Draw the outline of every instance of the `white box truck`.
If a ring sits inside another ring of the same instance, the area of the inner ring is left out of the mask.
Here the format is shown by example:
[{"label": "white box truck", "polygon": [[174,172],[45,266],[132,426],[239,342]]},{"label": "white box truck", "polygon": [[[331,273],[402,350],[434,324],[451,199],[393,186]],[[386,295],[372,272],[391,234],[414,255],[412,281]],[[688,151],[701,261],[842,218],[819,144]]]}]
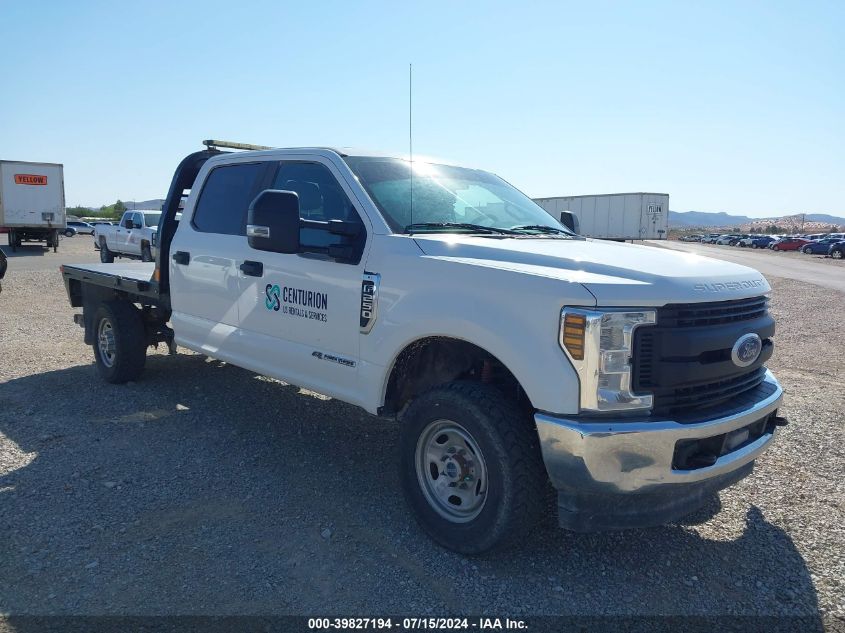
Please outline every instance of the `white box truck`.
[{"label": "white box truck", "polygon": [[59,236],[66,228],[66,215],[63,174],[63,165],[52,163],[41,163],[0,160],[0,226],[8,229],[8,244],[14,252],[23,241],[43,241],[56,252],[58,246]]},{"label": "white box truck", "polygon": [[581,235],[589,237],[622,241],[626,240],[667,239],[668,228],[669,195],[662,193],[649,193],[640,192],[634,193],[537,198],[533,200],[556,219],[561,221]]}]

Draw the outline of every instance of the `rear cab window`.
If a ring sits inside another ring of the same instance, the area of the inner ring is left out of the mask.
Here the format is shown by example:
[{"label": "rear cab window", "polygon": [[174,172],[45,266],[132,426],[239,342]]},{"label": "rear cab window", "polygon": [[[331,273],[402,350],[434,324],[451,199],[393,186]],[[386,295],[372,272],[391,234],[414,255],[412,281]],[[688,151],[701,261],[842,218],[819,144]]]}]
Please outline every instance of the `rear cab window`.
[{"label": "rear cab window", "polygon": [[211,170],[205,180],[191,220],[192,227],[199,232],[232,235],[245,235],[246,216],[248,208],[261,189],[262,176],[268,167],[269,163],[258,162],[254,163],[238,163],[218,166]]}]

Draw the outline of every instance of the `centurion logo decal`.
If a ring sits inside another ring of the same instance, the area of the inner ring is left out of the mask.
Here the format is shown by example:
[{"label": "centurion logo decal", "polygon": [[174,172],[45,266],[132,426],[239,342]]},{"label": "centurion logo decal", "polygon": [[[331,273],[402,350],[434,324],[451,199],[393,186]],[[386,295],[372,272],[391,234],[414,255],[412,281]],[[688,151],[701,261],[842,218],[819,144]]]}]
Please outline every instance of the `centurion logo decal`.
[{"label": "centurion logo decal", "polygon": [[14,174],[14,180],[15,184],[24,185],[38,185],[43,186],[47,185],[47,176],[42,175],[24,174]]},{"label": "centurion logo decal", "polygon": [[265,306],[269,311],[280,312],[286,315],[322,322],[327,322],[327,316],[328,304],[327,293],[267,283],[265,287]]}]

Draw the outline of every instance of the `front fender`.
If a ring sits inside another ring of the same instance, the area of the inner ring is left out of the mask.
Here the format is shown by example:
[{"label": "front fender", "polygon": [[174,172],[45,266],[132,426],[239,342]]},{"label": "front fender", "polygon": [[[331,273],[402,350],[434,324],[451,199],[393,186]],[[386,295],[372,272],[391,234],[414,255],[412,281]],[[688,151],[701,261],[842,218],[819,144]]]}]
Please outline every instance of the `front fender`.
[{"label": "front fender", "polygon": [[[452,338],[469,342],[487,351],[503,363],[520,383],[534,407],[543,411],[569,415],[578,413],[579,387],[577,375],[558,343],[560,311],[564,305],[595,306],[595,299],[581,284],[517,272],[423,257],[416,255],[399,265],[393,258],[393,266],[382,271],[378,320],[370,333],[361,337],[362,388],[373,390],[365,397],[377,408],[383,404],[391,369],[402,350],[415,341],[432,336]],[[370,261],[367,268],[376,272],[378,265]]]}]

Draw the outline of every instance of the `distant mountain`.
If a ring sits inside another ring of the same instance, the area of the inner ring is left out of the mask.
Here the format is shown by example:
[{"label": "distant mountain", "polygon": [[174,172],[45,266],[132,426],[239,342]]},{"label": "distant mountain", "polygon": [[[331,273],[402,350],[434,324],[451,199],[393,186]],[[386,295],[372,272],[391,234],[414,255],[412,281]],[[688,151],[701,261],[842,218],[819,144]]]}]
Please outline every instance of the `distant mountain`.
[{"label": "distant mountain", "polygon": [[702,227],[738,225],[748,222],[752,219],[746,216],[733,215],[723,212],[714,213],[710,212],[691,211],[687,212],[677,212],[669,210],[669,223],[670,227]]},{"label": "distant mountain", "polygon": [[827,214],[806,214],[805,219],[806,221],[810,221],[821,222],[840,225],[845,223],[845,218],[834,216]]},{"label": "distant mountain", "polygon": [[152,200],[137,201],[125,200],[123,201],[127,208],[130,209],[161,210],[162,207],[165,201],[164,199],[150,199]]},{"label": "distant mountain", "polygon": [[[669,210],[669,225],[673,228],[724,227],[734,227],[770,219],[774,222],[787,218],[795,218],[800,223],[802,214],[791,214],[779,217],[765,218],[752,218],[742,215],[733,215],[723,212],[703,212],[699,211],[677,212]],[[824,214],[807,214],[802,218],[806,222],[816,222],[837,225],[845,225],[845,218]]]}]

